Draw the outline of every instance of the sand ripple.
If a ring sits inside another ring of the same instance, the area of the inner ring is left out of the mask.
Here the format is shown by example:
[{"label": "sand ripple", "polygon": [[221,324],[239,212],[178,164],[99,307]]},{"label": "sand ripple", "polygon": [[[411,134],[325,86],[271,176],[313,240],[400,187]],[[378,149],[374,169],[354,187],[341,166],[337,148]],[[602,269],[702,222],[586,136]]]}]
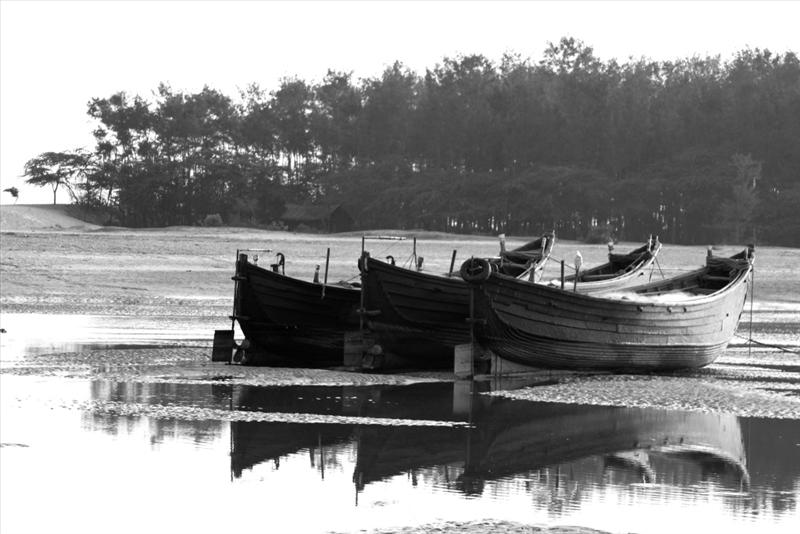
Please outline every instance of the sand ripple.
[{"label": "sand ripple", "polygon": [[[729,384],[694,378],[662,376],[616,375],[609,376],[567,379],[558,384],[541,386],[514,391],[495,392],[490,394],[532,401],[667,409],[708,412],[725,412],[743,416],[800,419],[800,398],[782,392],[758,388],[760,383],[735,382]],[[781,387],[769,383],[773,387]]]},{"label": "sand ripple", "polygon": [[155,348],[151,349],[117,349],[38,355],[19,361],[0,361],[0,373],[16,375],[54,376],[66,378],[115,381],[116,382],[176,384],[211,384],[266,386],[309,385],[321,386],[376,385],[407,385],[415,383],[440,381],[448,378],[447,373],[391,374],[360,373],[340,370],[276,367],[249,367],[209,362],[209,348]]},{"label": "sand ripple", "polygon": [[382,418],[302,413],[281,413],[211,408],[192,406],[135,403],[118,401],[80,401],[74,400],[68,403],[54,404],[54,407],[80,410],[99,414],[125,416],[145,416],[155,418],[161,418],[187,420],[237,421],[318,424],[405,426],[445,427],[468,426],[463,422],[394,418]]},{"label": "sand ripple", "polygon": [[371,530],[371,534],[451,534],[464,532],[471,534],[605,534],[607,532],[580,526],[561,526],[549,527],[530,525],[508,521],[487,519],[475,521],[454,521],[384,530],[385,529]]}]

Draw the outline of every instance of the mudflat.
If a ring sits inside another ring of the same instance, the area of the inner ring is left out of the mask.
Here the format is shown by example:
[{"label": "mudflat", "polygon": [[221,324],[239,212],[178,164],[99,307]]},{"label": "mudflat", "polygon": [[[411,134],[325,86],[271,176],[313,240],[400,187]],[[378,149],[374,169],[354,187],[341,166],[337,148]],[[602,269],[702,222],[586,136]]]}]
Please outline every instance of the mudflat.
[{"label": "mudflat", "polygon": [[[323,265],[330,248],[329,281],[352,280],[358,276],[356,261],[361,251],[361,236],[301,234],[240,228],[173,227],[147,230],[95,228],[74,230],[42,229],[3,231],[0,235],[0,305],[4,314],[14,314],[15,327],[28,314],[61,315],[60,323],[74,322],[88,316],[105,325],[106,344],[165,341],[164,331],[170,341],[208,348],[215,329],[230,328],[234,262],[238,250],[257,248],[261,264],[270,264],[278,251],[286,255],[286,273],[310,281],[317,265]],[[718,364],[691,376],[727,387],[733,382],[761,385],[757,393],[771,395],[782,418],[798,413],[796,376],[800,368],[796,353],[800,344],[800,270],[794,261],[800,256],[793,248],[757,247],[753,301],[746,304],[737,335],[725,357]],[[448,270],[453,249],[459,257],[497,254],[498,244],[496,238],[423,233],[416,241],[416,253],[425,257],[425,269],[439,273]],[[553,395],[563,403],[573,397],[587,402],[648,406],[662,398],[650,394],[646,402],[627,393],[647,391],[647,387],[600,378],[601,382],[609,381],[620,394],[595,396],[591,387],[570,382],[554,386],[558,391],[537,390],[535,397]],[[669,276],[703,264],[706,248],[665,245],[649,277]],[[580,249],[586,266],[605,261],[607,247],[559,240],[543,276],[557,278],[560,258],[570,258]],[[412,239],[401,241],[367,241],[366,245],[374,257],[393,256],[400,262],[410,257],[414,246]],[[723,409],[736,396],[716,396],[683,406],[689,409]],[[769,404],[762,397],[742,404],[740,415],[770,415]],[[721,247],[714,254],[725,255],[737,252],[739,247]],[[638,243],[618,243],[617,250],[622,251],[637,247]],[[153,334],[149,337],[121,335],[136,330]],[[206,360],[201,350],[190,359],[195,362]],[[748,345],[751,332],[760,345]],[[350,373],[353,382],[360,382],[360,374]],[[508,239],[512,245],[528,238]],[[674,399],[661,407],[676,407]],[[788,347],[791,353],[771,346]]]}]

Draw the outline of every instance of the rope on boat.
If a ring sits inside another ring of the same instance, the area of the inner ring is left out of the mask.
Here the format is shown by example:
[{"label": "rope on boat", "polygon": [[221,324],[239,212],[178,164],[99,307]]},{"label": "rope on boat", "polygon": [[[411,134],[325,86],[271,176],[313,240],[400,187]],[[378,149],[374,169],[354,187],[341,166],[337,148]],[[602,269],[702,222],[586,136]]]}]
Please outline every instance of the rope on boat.
[{"label": "rope on boat", "polygon": [[403,263],[402,266],[409,269],[411,268],[415,268],[416,267],[414,257],[415,259],[415,255],[413,251],[412,251]]},{"label": "rope on boat", "polygon": [[379,257],[383,256],[394,248],[398,246],[400,240],[392,240],[389,245],[388,245],[381,250],[377,252],[374,253],[374,257]]},{"label": "rope on boat", "polygon": [[666,278],[661,268],[657,257],[655,257],[654,260],[655,265],[658,266],[659,271],[662,277],[662,280],[666,279]]},{"label": "rope on boat", "polygon": [[559,258],[551,255],[550,257],[549,255],[549,259],[552,259],[559,263],[564,262],[565,269],[566,268],[571,269],[577,272],[577,270],[575,266],[574,265],[570,265],[567,260],[562,259],[564,258]]},{"label": "rope on boat", "polygon": [[754,291],[754,285],[755,271],[754,267],[751,267],[750,286],[750,314],[749,337],[750,342],[749,345],[748,356],[750,357],[752,353],[752,345],[753,313]]}]

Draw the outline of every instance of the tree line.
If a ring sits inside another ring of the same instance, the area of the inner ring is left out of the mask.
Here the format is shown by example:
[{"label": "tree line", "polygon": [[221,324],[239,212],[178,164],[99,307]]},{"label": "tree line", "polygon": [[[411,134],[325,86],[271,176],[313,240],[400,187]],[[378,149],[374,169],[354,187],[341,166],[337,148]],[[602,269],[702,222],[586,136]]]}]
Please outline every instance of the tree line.
[{"label": "tree line", "polygon": [[600,61],[588,45],[570,37],[549,45],[540,62],[509,53],[496,63],[479,54],[445,59],[421,75],[396,62],[374,78],[355,80],[350,73],[329,70],[321,82],[312,84],[298,78],[286,78],[270,93],[253,83],[233,98],[211,88],[189,94],[161,84],[149,100],[122,92],[89,101],[88,113],[95,121],[94,148],[40,154],[24,166],[29,183],[69,188],[77,202],[109,211],[115,225],[146,226],[199,224],[209,214],[219,213],[227,224],[266,225],[280,218],[286,202],[343,204],[362,228],[390,228],[530,235],[553,229],[563,238],[613,237],[636,240],[651,232],[675,243],[746,242],[800,246],[800,61],[795,53],[746,48],[724,62],[719,56],[663,61],[640,59]]}]

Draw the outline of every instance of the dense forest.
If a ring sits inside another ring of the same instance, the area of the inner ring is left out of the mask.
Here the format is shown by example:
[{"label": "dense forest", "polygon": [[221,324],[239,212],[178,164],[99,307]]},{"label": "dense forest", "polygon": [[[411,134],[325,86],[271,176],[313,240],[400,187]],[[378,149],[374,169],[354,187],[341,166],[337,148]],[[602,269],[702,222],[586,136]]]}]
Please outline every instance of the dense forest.
[{"label": "dense forest", "polygon": [[281,217],[285,203],[343,204],[362,228],[424,229],[468,233],[533,235],[553,228],[561,238],[613,237],[636,240],[651,232],[672,243],[742,243],[757,239],[761,244],[800,245],[800,62],[796,54],[747,48],[725,62],[719,57],[696,57],[668,62],[647,60],[600,61],[589,46],[568,37],[550,45],[539,62],[508,54],[497,64],[478,54],[446,59],[421,75],[396,62],[376,78],[356,80],[349,73],[330,71],[318,85],[296,78],[284,79],[272,93],[252,84],[233,98],[208,87],[191,95],[162,84],[149,100],[123,92],[90,101],[87,112],[96,122],[94,148],[40,154],[25,165],[29,183],[68,188],[79,203],[108,211],[114,224],[145,226],[200,224],[210,214],[219,214],[226,224],[267,226]]}]

